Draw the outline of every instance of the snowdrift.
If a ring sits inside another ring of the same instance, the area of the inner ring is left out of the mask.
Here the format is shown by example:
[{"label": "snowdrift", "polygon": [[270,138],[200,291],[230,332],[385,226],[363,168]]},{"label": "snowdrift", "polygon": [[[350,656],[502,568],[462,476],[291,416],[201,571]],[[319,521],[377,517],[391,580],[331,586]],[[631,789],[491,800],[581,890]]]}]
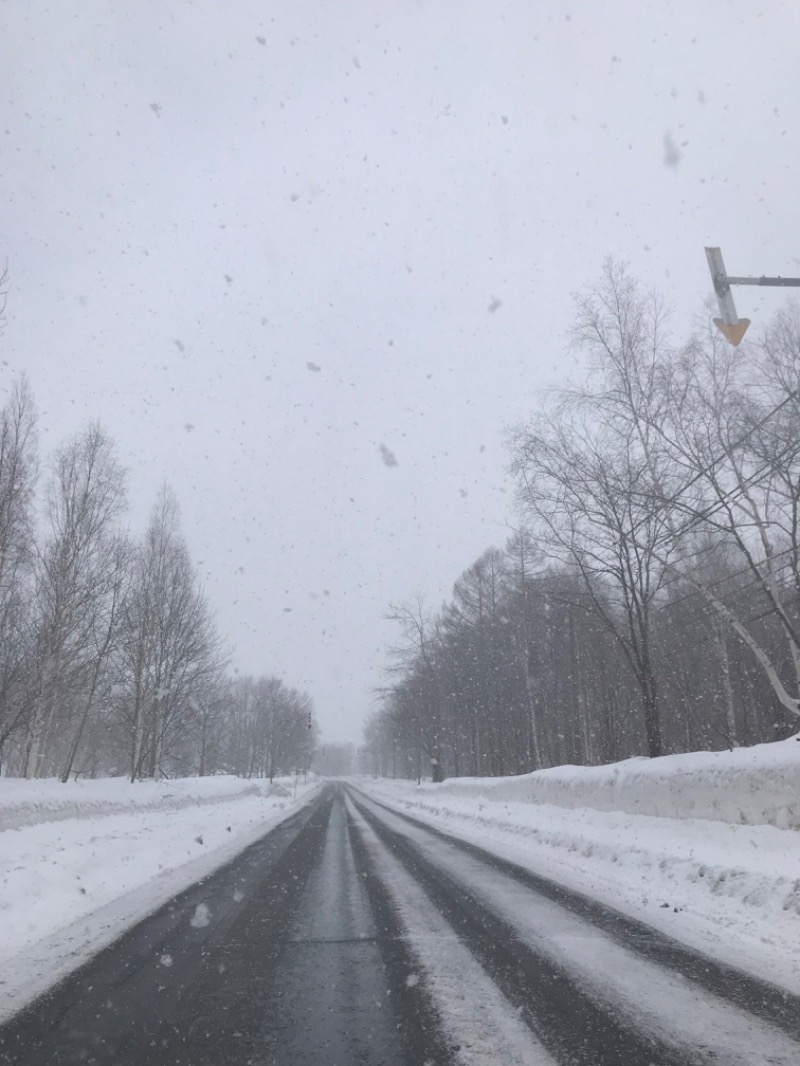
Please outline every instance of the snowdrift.
[{"label": "snowdrift", "polygon": [[101,817],[134,812],[179,810],[200,805],[213,804],[251,797],[287,796],[294,785],[294,778],[283,778],[272,783],[263,779],[243,779],[233,776],[215,776],[157,781],[148,780],[132,783],[126,778],[111,778],[72,782],[65,785],[55,779],[29,781],[16,778],[0,778],[0,831],[65,819]]},{"label": "snowdrift", "polygon": [[655,759],[636,758],[601,767],[562,766],[515,777],[493,778],[455,778],[436,785],[427,783],[417,787],[416,792],[506,802],[542,804],[568,808],[582,808],[677,819],[701,819],[743,825],[768,825],[783,829],[800,829],[800,734],[787,740],[721,752],[703,752],[666,756]]}]

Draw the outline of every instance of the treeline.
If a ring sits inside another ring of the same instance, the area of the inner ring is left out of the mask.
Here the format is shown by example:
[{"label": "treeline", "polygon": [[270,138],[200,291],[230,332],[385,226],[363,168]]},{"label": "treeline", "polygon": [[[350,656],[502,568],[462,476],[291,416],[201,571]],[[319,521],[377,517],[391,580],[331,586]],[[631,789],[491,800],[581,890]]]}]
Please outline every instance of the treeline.
[{"label": "treeline", "polygon": [[777,314],[759,338],[733,350],[709,324],[682,347],[672,344],[658,295],[644,293],[624,269],[610,262],[599,285],[577,299],[574,342],[588,365],[583,381],[550,395],[537,414],[510,434],[510,466],[519,505],[519,526],[502,549],[488,549],[455,583],[452,599],[434,612],[418,601],[391,609],[400,631],[386,688],[364,734],[369,772],[392,776],[502,775],[565,763],[592,764],[633,756],[730,747],[783,738],[799,729],[800,699],[800,316],[796,306]]},{"label": "treeline", "polygon": [[33,397],[25,379],[19,380],[0,411],[0,757],[3,773],[28,777],[128,775],[133,779],[221,772],[269,777],[311,767],[315,730],[310,698],[273,677],[245,678],[230,676],[225,646],[181,532],[178,503],[169,487],[161,488],[143,537],[133,537],[125,526],[127,477],[112,441],[99,424],[92,423],[57,449],[40,473]]}]

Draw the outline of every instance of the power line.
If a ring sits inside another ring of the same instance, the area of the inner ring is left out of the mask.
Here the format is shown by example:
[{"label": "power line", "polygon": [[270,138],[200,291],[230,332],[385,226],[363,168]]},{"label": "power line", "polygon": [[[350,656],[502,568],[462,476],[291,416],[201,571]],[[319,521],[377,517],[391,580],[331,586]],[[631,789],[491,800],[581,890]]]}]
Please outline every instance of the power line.
[{"label": "power line", "polygon": [[770,419],[787,405],[792,400],[800,398],[800,388],[790,393],[757,423],[724,451],[706,467],[701,468],[694,476],[681,490],[681,495],[705,474],[710,474],[712,470],[732,452],[747,440]]},{"label": "power line", "polygon": [[[671,609],[694,595],[702,595],[703,591],[710,590],[727,581],[748,572],[752,573],[753,567],[749,564],[737,570],[723,576],[710,583],[704,583],[701,589],[695,589],[676,600],[670,601],[660,609],[664,610]],[[689,581],[691,579],[685,574],[679,574],[659,588],[659,592],[681,580]],[[771,557],[771,560],[776,560],[787,554],[792,554],[798,549],[788,548]],[[737,591],[742,591],[762,582],[765,578],[754,577],[752,581]]]},{"label": "power line", "polygon": [[[765,414],[763,418],[723,451],[707,465],[702,466],[672,497],[662,498],[659,502],[666,507],[677,503],[683,494],[705,475],[711,475],[715,467],[750,438],[789,403],[800,398],[800,387],[790,393],[777,405]],[[762,467],[751,476],[748,481],[759,475],[791,448],[798,447],[800,441],[794,440],[775,457],[765,462]],[[735,492],[741,493],[746,486],[738,486],[725,495]],[[717,508],[723,505],[722,501],[716,501],[712,508]],[[634,534],[645,519],[634,528]],[[663,436],[660,430],[656,430]]]},{"label": "power line", "polygon": [[[717,609],[711,604],[704,604],[702,612],[691,618],[675,619],[674,621],[668,616],[665,620],[666,629],[678,630],[692,626],[705,621],[716,613]],[[733,601],[736,597],[740,596],[757,583],[753,582],[735,591],[725,600],[720,599],[720,603],[728,610],[732,610],[734,606]],[[769,615],[778,614],[777,608],[773,604],[765,610],[752,618],[743,620],[737,619],[741,625],[745,627]],[[794,588],[793,584],[790,579],[777,583],[778,589],[783,592]],[[668,605],[661,609],[664,613],[668,609]],[[697,595],[702,597],[702,592],[698,591]],[[732,629],[731,623],[727,622],[728,627]]]}]

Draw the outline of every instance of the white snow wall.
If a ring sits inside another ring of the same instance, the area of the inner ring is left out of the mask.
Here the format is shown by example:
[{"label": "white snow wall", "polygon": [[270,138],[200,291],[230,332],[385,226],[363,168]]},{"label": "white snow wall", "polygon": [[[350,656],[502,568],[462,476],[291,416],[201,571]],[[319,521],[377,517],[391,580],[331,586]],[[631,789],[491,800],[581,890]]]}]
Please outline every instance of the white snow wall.
[{"label": "white snow wall", "polygon": [[735,824],[770,825],[783,829],[800,829],[800,735],[785,741],[722,752],[701,752],[668,756],[655,759],[638,758],[599,767],[562,766],[515,777],[491,778],[455,778],[436,785],[425,783],[416,790],[497,801],[536,803],[569,808],[584,808],[672,818],[698,818]]}]

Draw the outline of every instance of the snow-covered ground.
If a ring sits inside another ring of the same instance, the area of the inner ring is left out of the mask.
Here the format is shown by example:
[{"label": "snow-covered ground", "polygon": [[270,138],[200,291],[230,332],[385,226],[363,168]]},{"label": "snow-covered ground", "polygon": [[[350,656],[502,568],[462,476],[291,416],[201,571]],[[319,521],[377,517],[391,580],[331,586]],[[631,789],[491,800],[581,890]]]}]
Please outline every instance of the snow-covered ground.
[{"label": "snow-covered ground", "polygon": [[800,831],[778,825],[800,825],[800,743],[793,740],[727,753],[700,753],[648,761],[636,760],[601,768],[563,767],[521,777],[496,779],[456,779],[437,785],[360,778],[357,786],[383,803],[637,917],[685,943],[800,994]]},{"label": "snow-covered ground", "polygon": [[310,800],[322,786],[314,780],[296,785],[293,778],[274,783],[230,777],[212,777],[132,784],[121,778],[63,785],[58,782],[0,779],[0,1020],[173,896],[216,869]]}]

